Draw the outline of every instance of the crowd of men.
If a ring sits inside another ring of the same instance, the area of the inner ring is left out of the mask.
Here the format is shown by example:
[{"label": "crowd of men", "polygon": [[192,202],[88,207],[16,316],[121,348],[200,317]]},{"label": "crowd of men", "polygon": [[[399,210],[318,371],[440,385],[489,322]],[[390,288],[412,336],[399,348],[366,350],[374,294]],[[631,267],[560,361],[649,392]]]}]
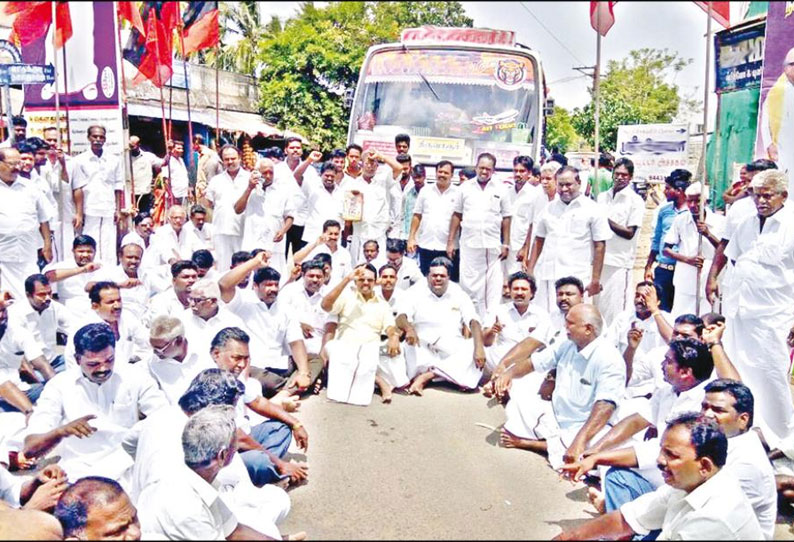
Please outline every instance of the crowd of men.
[{"label": "crowd of men", "polygon": [[[376,390],[387,404],[396,390],[419,396],[434,383],[482,393],[505,406],[500,445],[545,454],[551,466],[573,481],[587,480],[591,500],[601,516],[559,536],[572,539],[638,535],[667,538],[772,538],[778,505],[794,501],[794,411],[789,390],[789,332],[794,322],[794,226],[786,175],[765,159],[746,165],[741,184],[726,191],[727,213],[712,212],[690,172],[677,168],[667,178],[643,280],[635,283],[633,270],[646,204],[633,188],[634,164],[624,157],[610,165],[611,182],[588,182],[561,157],[538,164],[525,155],[513,159],[511,176],[498,176],[495,156],[481,153],[471,171],[441,160],[430,183],[425,166],[411,162],[409,135],[397,135],[394,155],[354,145],[326,153],[305,150],[297,137],[264,154],[250,171],[241,166],[241,150],[230,144],[213,151],[196,136],[197,184],[189,186],[181,143],[174,143],[163,160],[141,149],[139,137],[130,138],[130,165],[105,149],[105,127],[88,127],[89,150],[72,158],[60,151],[55,128],[27,139],[24,119],[16,118],[14,145],[0,147],[0,282],[0,536],[57,538],[280,539],[279,525],[291,508],[286,490],[308,480],[308,466],[288,453],[292,442],[306,453],[310,434],[295,412],[300,398],[325,390],[329,400],[368,406]],[[153,181],[166,170],[174,199],[161,226],[153,222]]]}]

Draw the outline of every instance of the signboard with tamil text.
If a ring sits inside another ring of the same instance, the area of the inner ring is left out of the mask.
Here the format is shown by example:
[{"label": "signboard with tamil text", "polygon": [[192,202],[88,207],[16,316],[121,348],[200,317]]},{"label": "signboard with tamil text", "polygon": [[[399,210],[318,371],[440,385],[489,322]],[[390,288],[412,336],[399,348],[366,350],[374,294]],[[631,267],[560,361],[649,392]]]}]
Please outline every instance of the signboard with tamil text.
[{"label": "signboard with tamil text", "polygon": [[760,87],[763,60],[765,24],[761,23],[752,27],[734,31],[728,30],[715,34],[715,64],[716,78],[715,89],[717,93]]},{"label": "signboard with tamil text", "polygon": [[634,177],[640,179],[644,179],[649,182],[663,182],[673,169],[688,167],[688,144],[689,134],[687,124],[646,124],[644,125],[622,125],[618,127],[617,143],[615,157],[625,157],[631,159],[635,166]]}]

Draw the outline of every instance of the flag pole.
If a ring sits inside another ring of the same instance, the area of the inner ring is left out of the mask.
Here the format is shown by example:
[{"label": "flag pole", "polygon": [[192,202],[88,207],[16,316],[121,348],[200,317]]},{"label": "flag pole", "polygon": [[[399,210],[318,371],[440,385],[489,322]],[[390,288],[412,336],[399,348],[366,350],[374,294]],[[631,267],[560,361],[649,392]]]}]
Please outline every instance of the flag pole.
[{"label": "flag pole", "polygon": [[57,50],[57,23],[56,2],[52,2],[53,39],[52,45],[53,49],[54,69],[55,73],[54,90],[56,117],[55,121],[57,133],[57,140],[58,150],[62,147],[61,121],[60,116],[60,101],[58,87],[59,64]]},{"label": "flag pole", "polygon": [[215,51],[216,51],[215,66],[215,77],[216,111],[216,147],[219,152],[221,145],[220,139],[219,116],[219,75],[220,53],[220,44],[216,44]]},{"label": "flag pole", "polygon": [[[184,72],[186,89],[186,100],[188,123],[188,135],[189,139],[188,144],[190,152],[186,153],[188,170],[192,172],[193,154],[193,135],[191,115],[190,94],[190,88],[188,76],[188,68],[187,64],[188,56],[185,52],[184,37],[184,21],[180,18],[178,26],[180,42],[180,46],[182,51]],[[193,182],[195,186],[195,175],[194,175]]]},{"label": "flag pole", "polygon": [[[158,53],[156,54],[157,70],[156,80],[159,89],[161,108],[162,126],[166,157],[167,159],[168,181],[164,186],[164,210],[167,211],[172,197],[172,193],[170,187],[171,181],[170,152],[168,148],[168,136],[166,120],[163,86],[166,82],[162,80],[162,73],[159,53],[160,49],[159,44],[159,39],[155,30],[155,49]],[[156,11],[153,8],[148,16],[152,17],[156,17]],[[169,53],[172,51],[169,46]]]},{"label": "flag pole", "polygon": [[[70,100],[68,96],[69,95],[68,82],[68,72],[67,61],[65,51],[65,47],[61,47],[64,64],[63,70],[64,80],[64,97],[65,95],[64,105],[66,122],[67,140],[67,151],[71,156],[72,148],[72,141],[70,125],[70,117],[69,104]],[[58,91],[57,80],[55,90],[57,95]],[[54,56],[58,55],[56,50]]]},{"label": "flag pole", "polygon": [[[117,39],[120,53],[119,58],[121,81],[120,90],[121,88],[122,136],[122,150],[124,163],[129,166],[130,180],[130,202],[133,213],[137,213],[137,206],[138,202],[135,198],[135,191],[134,170],[132,162],[132,157],[129,147],[129,120],[125,70],[124,66],[123,49],[121,38],[121,22],[118,16],[118,7],[117,10],[116,25],[117,35]],[[126,205],[125,199],[123,194],[122,199],[122,208]]]},{"label": "flag pole", "polygon": [[[706,60],[704,84],[704,100],[702,144],[701,158],[699,166],[699,176],[701,180],[701,193],[698,212],[698,220],[705,222],[705,201],[708,193],[706,189],[707,183],[706,151],[707,147],[709,90],[710,76],[710,68],[711,58],[710,54],[712,19],[712,2],[709,0],[707,15],[706,50]],[[700,315],[701,284],[702,282],[702,267],[697,267],[696,286],[695,314]],[[702,257],[703,251],[703,235],[698,235],[698,249],[697,253],[698,257]]]},{"label": "flag pole", "polygon": [[593,185],[590,189],[591,196],[594,188],[598,185],[599,167],[599,150],[600,128],[600,76],[601,54],[601,38],[600,27],[601,10],[599,5],[596,8],[597,43],[596,52],[596,64],[594,70],[594,168]]}]

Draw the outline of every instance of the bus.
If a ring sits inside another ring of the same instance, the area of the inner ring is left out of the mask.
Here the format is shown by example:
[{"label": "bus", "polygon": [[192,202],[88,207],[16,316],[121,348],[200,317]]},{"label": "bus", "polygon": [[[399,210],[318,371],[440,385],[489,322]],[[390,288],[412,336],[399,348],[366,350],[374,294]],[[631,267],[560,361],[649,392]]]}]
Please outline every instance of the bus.
[{"label": "bus", "polygon": [[540,158],[544,119],[545,89],[543,73],[538,53],[516,42],[513,31],[470,28],[421,27],[403,30],[399,43],[377,45],[368,49],[353,98],[347,144],[357,143],[365,149],[373,147],[385,154],[395,155],[394,137],[404,132],[412,137],[410,152],[414,164],[421,163],[427,167],[429,181],[434,179],[434,165],[442,160],[450,160],[457,168],[473,166],[479,153],[489,152],[497,158],[497,176],[511,178],[512,160],[519,155],[528,155],[536,161]]}]

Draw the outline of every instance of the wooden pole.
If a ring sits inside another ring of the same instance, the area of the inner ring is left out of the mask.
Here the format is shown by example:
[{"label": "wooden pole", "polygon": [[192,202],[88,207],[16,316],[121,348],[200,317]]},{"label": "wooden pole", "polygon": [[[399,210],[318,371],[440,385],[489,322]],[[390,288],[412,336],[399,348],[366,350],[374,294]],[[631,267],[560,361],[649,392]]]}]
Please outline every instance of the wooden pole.
[{"label": "wooden pole", "polygon": [[[72,151],[72,139],[70,125],[69,97],[68,80],[68,73],[67,58],[65,52],[65,46],[62,50],[64,65],[63,71],[64,79],[64,93],[65,99],[64,104],[66,120],[67,142],[67,153],[71,155]],[[56,79],[56,86],[55,90],[57,95],[58,92],[57,81]],[[53,55],[57,55],[56,51]]]},{"label": "wooden pole", "polygon": [[[707,177],[706,154],[708,127],[708,116],[709,90],[711,62],[710,50],[711,40],[712,12],[712,2],[708,1],[706,44],[706,60],[704,84],[704,104],[703,121],[702,146],[699,176],[701,180],[701,194],[698,212],[698,219],[705,222],[705,203],[708,193],[706,188],[708,180]],[[696,314],[700,315],[701,284],[702,282],[702,268],[697,268],[696,283]],[[703,235],[698,235],[698,249],[697,253],[698,257],[702,257],[703,251]]]},{"label": "wooden pole", "polygon": [[[55,122],[57,133],[57,143],[58,149],[62,149],[61,119],[60,118],[60,100],[58,87],[59,65],[56,43],[57,41],[57,16],[56,11],[57,3],[52,1],[52,7],[53,35],[52,42],[55,76],[54,89],[55,109],[56,111]],[[64,78],[66,75],[64,72]]]},{"label": "wooden pole", "polygon": [[[178,27],[180,42],[183,58],[183,64],[186,89],[186,101],[188,121],[188,151],[186,154],[188,171],[192,171],[193,157],[193,135],[191,115],[190,94],[190,88],[188,76],[188,70],[187,63],[188,59],[185,53],[184,36],[184,29],[181,19]],[[195,185],[196,177],[192,179],[193,185]]]},{"label": "wooden pole", "polygon": [[219,116],[219,75],[220,53],[220,47],[217,43],[215,49],[216,53],[215,70],[215,74],[216,114],[216,147],[219,152],[221,145],[220,139]]},{"label": "wooden pole", "polygon": [[[596,30],[597,38],[596,63],[594,70],[594,168],[593,185],[591,189],[591,194],[598,184],[599,168],[599,150],[600,128],[600,75],[601,53],[601,36],[600,31]],[[598,6],[596,9],[596,25],[600,30],[600,22],[601,10]]]},{"label": "wooden pole", "polygon": [[[128,165],[130,176],[130,203],[134,213],[137,213],[138,203],[135,197],[135,193],[134,189],[135,185],[132,158],[129,147],[129,125],[128,104],[126,84],[126,80],[123,54],[119,54],[121,82],[120,89],[121,89],[122,121],[122,151],[124,159],[124,163]],[[117,39],[120,52],[124,50],[121,39],[121,23],[116,16],[116,21]],[[122,196],[122,206],[127,205]]]}]

